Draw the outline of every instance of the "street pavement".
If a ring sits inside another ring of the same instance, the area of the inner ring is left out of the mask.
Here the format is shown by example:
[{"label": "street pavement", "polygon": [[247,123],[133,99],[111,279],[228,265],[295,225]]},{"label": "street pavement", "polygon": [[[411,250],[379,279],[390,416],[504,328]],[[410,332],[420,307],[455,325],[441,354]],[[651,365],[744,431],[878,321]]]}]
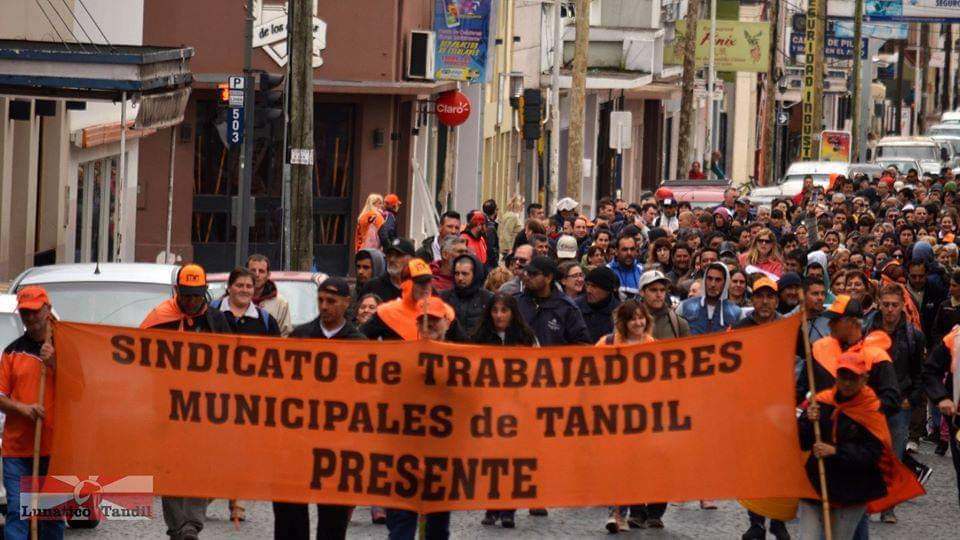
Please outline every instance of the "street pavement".
[{"label": "street pavement", "polygon": [[[923,442],[918,459],[935,469],[926,487],[928,494],[897,509],[899,524],[893,525],[872,521],[870,525],[870,539],[875,540],[921,539],[926,540],[956,540],[960,535],[960,525],[956,481],[949,456],[941,458],[932,453],[932,445]],[[573,508],[569,509],[551,509],[548,517],[532,517],[524,510],[517,513],[517,528],[513,530],[480,526],[481,512],[458,512],[453,515],[451,529],[452,539],[476,539],[597,538],[609,537],[604,527],[607,511],[601,508]],[[734,502],[720,502],[718,510],[700,510],[698,502],[670,504],[664,519],[666,528],[662,530],[634,530],[617,536],[622,537],[675,539],[739,539],[747,525],[746,511]],[[208,518],[201,539],[269,539],[273,537],[273,518],[270,502],[247,502],[247,521],[240,524],[238,531],[229,520],[226,500],[216,500],[208,508]],[[165,530],[159,498],[154,501],[155,518],[148,522],[104,522],[95,530],[68,530],[67,538],[108,540],[136,538],[144,539],[165,538]],[[352,539],[386,539],[386,527],[371,525],[369,508],[357,508],[347,536]],[[793,538],[799,538],[796,520],[787,526]],[[310,513],[316,527],[315,512]]]}]

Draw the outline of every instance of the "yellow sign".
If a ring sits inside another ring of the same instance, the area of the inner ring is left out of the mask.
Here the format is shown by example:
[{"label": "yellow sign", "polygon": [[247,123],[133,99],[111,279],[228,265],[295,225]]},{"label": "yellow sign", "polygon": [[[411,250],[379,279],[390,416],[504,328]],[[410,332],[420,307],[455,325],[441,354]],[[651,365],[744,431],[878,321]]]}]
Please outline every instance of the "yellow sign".
[{"label": "yellow sign", "polygon": [[826,130],[821,132],[820,147],[820,161],[832,161],[849,163],[851,155],[851,136],[850,132],[838,131],[828,131]]},{"label": "yellow sign", "polygon": [[[769,22],[747,22],[718,20],[716,24],[715,59],[717,71],[767,72],[769,67],[769,51],[770,45]],[[710,20],[699,20],[697,27],[696,63],[698,67],[707,66],[709,61],[710,37]],[[686,21],[681,20],[676,22],[676,35],[673,48],[665,48],[664,64],[682,64],[684,35],[686,28]]]}]

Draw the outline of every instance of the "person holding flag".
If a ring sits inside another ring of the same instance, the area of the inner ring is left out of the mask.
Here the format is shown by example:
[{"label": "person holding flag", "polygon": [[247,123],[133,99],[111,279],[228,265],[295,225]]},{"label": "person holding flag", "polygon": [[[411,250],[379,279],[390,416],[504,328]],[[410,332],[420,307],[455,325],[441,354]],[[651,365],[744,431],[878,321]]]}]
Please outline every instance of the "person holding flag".
[{"label": "person holding flag", "polygon": [[[805,466],[808,478],[819,493],[823,482],[830,502],[830,518],[832,538],[842,540],[851,539],[865,513],[882,512],[902,502],[924,494],[924,490],[911,471],[896,459],[887,422],[877,395],[868,385],[871,369],[867,356],[863,351],[855,350],[838,354],[835,367],[836,385],[818,393],[798,420],[801,448],[811,452]],[[801,538],[819,537],[824,529],[824,518],[821,501],[801,500],[799,507]],[[816,440],[814,423],[819,423],[822,440]],[[823,460],[825,476],[819,475],[818,460]]]},{"label": "person holding flag", "polygon": [[[3,480],[7,498],[7,507],[4,539],[25,540],[30,536],[29,521],[21,519],[21,510],[30,504],[21,499],[21,478],[46,475],[49,464],[54,422],[54,407],[55,353],[52,343],[52,308],[46,291],[42,287],[28,286],[17,292],[17,308],[26,330],[22,336],[8,345],[0,357],[0,411],[7,415],[3,430],[2,460],[3,464]],[[39,537],[45,540],[63,539],[66,521],[54,519],[37,522]],[[36,429],[40,429],[40,438],[36,439]]]},{"label": "person holding flag", "polygon": [[[140,329],[159,329],[186,332],[215,333],[229,334],[234,332],[221,310],[209,308],[207,295],[208,289],[205,270],[200,266],[195,264],[187,264],[178,270],[176,278],[176,291],[174,297],[166,300],[151,311],[141,324]],[[208,500],[201,498],[175,497],[163,496],[162,501],[162,509],[165,522],[168,528],[167,533],[173,540],[197,540],[202,529]]]}]

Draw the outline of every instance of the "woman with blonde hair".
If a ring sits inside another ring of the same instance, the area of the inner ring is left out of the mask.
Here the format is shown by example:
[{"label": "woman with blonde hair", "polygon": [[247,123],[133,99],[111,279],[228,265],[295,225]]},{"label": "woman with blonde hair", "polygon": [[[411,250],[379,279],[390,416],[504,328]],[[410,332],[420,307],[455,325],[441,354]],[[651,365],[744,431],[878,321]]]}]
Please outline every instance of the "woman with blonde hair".
[{"label": "woman with blonde hair", "polygon": [[523,212],[524,200],[522,195],[516,193],[510,200],[506,206],[506,210],[500,217],[499,224],[497,230],[499,241],[499,248],[501,253],[509,253],[513,251],[515,241],[518,234],[522,231],[524,227],[522,212]]},{"label": "woman with blonde hair", "polygon": [[778,279],[783,273],[784,267],[777,240],[772,230],[768,228],[763,228],[758,231],[752,241],[751,246],[748,251],[740,256],[740,263],[741,267],[752,266],[769,274],[775,275]]},{"label": "woman with blonde hair", "polygon": [[355,252],[359,252],[362,249],[369,248],[380,249],[379,230],[383,225],[385,220],[383,212],[384,201],[382,195],[375,193],[371,193],[367,199],[365,205],[358,218],[355,239]]}]

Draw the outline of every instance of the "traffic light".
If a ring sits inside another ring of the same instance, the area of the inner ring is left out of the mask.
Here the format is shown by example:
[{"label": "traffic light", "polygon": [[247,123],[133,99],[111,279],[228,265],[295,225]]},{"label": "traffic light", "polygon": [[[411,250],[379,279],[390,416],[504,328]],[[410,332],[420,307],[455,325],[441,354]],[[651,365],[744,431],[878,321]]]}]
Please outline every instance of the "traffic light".
[{"label": "traffic light", "polygon": [[219,98],[221,102],[225,103],[229,102],[229,98],[230,94],[229,85],[226,83],[219,83],[217,86],[219,93]]},{"label": "traffic light", "polygon": [[255,99],[254,117],[256,126],[263,126],[268,125],[284,116],[283,101],[285,86],[285,76],[281,74],[274,74],[262,72],[259,75],[259,83]]},{"label": "traffic light", "polygon": [[534,148],[536,141],[540,139],[541,135],[541,120],[542,92],[538,89],[525,89],[523,95],[523,137],[526,142],[526,147],[530,149]]}]

